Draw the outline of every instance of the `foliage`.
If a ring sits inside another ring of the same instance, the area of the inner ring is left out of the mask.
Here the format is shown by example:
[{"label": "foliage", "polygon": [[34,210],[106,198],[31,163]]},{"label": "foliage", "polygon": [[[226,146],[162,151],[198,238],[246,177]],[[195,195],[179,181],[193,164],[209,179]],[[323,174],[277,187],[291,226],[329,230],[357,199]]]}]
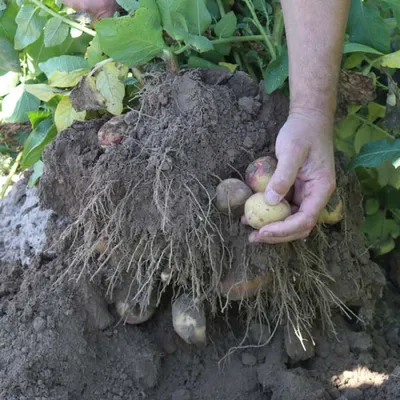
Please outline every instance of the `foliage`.
[{"label": "foliage", "polygon": [[[264,80],[266,92],[271,93],[278,89],[287,89],[288,57],[284,32],[282,11],[278,0],[117,0],[122,10],[113,17],[91,24],[87,18],[63,6],[60,0],[11,0],[0,2],[0,84],[1,118],[3,122],[16,123],[30,120],[32,129],[19,153],[12,152],[6,143],[0,142],[0,153],[10,153],[15,160],[20,155],[20,170],[34,166],[35,180],[39,178],[43,166],[40,160],[43,149],[59,131],[68,127],[73,121],[95,118],[106,112],[116,115],[123,113],[134,101],[144,73],[166,68],[172,70],[191,67],[226,68],[232,71],[243,70],[255,79]],[[364,226],[370,245],[381,253],[394,246],[394,241],[399,234],[400,208],[392,199],[400,197],[399,139],[400,95],[394,76],[395,69],[400,68],[400,6],[398,0],[352,0],[343,53],[343,68],[373,77],[377,88],[377,100],[363,107],[350,106],[347,118],[336,125],[335,140],[337,149],[351,158],[349,168],[355,168],[366,196],[366,221]]]}]

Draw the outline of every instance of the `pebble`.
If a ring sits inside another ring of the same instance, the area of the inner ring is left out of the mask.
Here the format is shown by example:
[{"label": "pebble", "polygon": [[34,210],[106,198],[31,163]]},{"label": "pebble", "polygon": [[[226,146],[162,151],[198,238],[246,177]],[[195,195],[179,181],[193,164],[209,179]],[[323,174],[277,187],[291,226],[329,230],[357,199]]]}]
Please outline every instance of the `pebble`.
[{"label": "pebble", "polygon": [[36,317],[33,321],[33,329],[37,332],[41,332],[45,330],[46,326],[46,321],[44,318],[40,317]]},{"label": "pebble", "polygon": [[351,350],[356,351],[364,352],[370,350],[373,346],[373,342],[371,336],[365,332],[351,332],[348,336],[350,347]]},{"label": "pebble", "polygon": [[247,353],[243,353],[241,357],[242,364],[248,366],[253,366],[257,364],[257,359],[254,355]]},{"label": "pebble", "polygon": [[171,397],[171,400],[191,400],[191,396],[190,392],[186,389],[179,389],[173,393]]}]

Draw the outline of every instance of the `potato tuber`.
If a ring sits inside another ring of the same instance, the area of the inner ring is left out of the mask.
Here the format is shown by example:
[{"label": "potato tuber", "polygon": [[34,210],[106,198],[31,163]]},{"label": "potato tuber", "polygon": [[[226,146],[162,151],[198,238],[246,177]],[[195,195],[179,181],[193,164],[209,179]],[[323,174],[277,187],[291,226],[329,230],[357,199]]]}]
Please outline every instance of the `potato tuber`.
[{"label": "potato tuber", "polygon": [[319,217],[318,222],[322,224],[333,225],[339,223],[343,218],[344,211],[344,207],[343,202],[337,192],[335,191],[331,197],[327,205],[321,213]]},{"label": "potato tuber", "polygon": [[258,159],[252,162],[247,168],[245,174],[245,181],[250,188],[256,193],[265,191],[270,180],[277,167],[277,162],[274,158],[270,156],[266,156]]},{"label": "potato tuber", "polygon": [[259,229],[268,224],[273,222],[282,221],[291,215],[291,208],[289,204],[286,200],[282,200],[279,204],[274,206],[270,205],[266,202],[265,197],[263,193],[256,193],[247,200],[245,204],[245,217],[248,225],[249,225],[255,229]]},{"label": "potato tuber", "polygon": [[247,199],[253,194],[250,188],[243,182],[238,179],[231,178],[223,181],[219,184],[216,190],[216,206],[219,211],[229,213],[227,212],[232,211],[244,205]]},{"label": "potato tuber", "polygon": [[204,308],[201,303],[196,304],[191,296],[187,294],[183,294],[172,302],[172,309],[173,327],[177,334],[188,344],[205,345],[207,341],[206,334],[206,321]]}]

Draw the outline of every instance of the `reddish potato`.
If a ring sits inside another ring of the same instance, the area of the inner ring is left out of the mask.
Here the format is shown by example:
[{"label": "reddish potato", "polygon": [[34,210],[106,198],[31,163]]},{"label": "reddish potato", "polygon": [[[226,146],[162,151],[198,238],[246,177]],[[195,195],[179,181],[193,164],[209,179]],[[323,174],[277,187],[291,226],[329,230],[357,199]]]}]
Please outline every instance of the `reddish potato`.
[{"label": "reddish potato", "polygon": [[256,193],[247,200],[245,204],[245,217],[248,225],[249,225],[255,229],[259,229],[268,224],[275,222],[282,221],[291,215],[291,208],[289,204],[286,200],[282,200],[282,202],[274,206],[270,205],[266,202],[265,197],[263,193]]},{"label": "reddish potato", "polygon": [[126,136],[128,127],[124,121],[123,116],[119,116],[113,118],[104,124],[100,129],[98,133],[98,137],[99,143],[102,148],[106,148],[112,145],[119,144],[123,141]]},{"label": "reddish potato", "polygon": [[250,188],[243,182],[238,179],[231,178],[223,181],[219,184],[216,190],[216,206],[219,211],[227,213],[236,209],[244,205],[248,198],[250,198],[253,194]]},{"label": "reddish potato", "polygon": [[270,180],[277,167],[277,162],[274,158],[270,156],[266,156],[258,159],[251,163],[246,170],[245,175],[245,181],[250,188],[256,193],[265,191]]}]

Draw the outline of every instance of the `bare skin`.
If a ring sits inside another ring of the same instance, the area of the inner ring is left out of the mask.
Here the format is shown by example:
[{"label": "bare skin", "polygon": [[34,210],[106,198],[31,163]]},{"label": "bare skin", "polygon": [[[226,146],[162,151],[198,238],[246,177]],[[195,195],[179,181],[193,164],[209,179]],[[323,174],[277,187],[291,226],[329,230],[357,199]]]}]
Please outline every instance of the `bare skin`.
[{"label": "bare skin", "polygon": [[68,6],[77,11],[85,11],[90,13],[97,19],[99,19],[107,17],[111,17],[117,9],[117,3],[112,0],[63,0],[63,3]]},{"label": "bare skin", "polygon": [[[306,238],[315,226],[319,215],[326,205],[335,188],[334,150],[333,143],[333,123],[336,104],[336,89],[338,80],[344,35],[350,0],[281,0],[284,15],[289,52],[290,104],[290,113],[287,121],[279,133],[276,144],[277,169],[266,190],[266,201],[271,204],[277,204],[284,198],[294,184],[295,189],[293,204],[294,214],[282,222],[272,223],[250,234],[249,239],[251,243],[267,243],[271,244],[287,242]],[[116,8],[116,2],[112,0],[62,0],[65,4],[77,10],[83,10],[91,13],[97,18],[111,16]]]},{"label": "bare skin", "polygon": [[281,0],[284,15],[289,52],[290,106],[290,113],[287,121],[279,133],[276,144],[277,168],[266,190],[266,201],[271,204],[276,204],[284,198],[294,184],[295,189],[293,202],[295,213],[284,221],[270,224],[250,234],[249,242],[275,244],[306,238],[315,226],[319,215],[326,205],[335,188],[334,150],[333,141],[333,123],[336,104],[336,89],[338,81],[344,36],[350,0]]}]

